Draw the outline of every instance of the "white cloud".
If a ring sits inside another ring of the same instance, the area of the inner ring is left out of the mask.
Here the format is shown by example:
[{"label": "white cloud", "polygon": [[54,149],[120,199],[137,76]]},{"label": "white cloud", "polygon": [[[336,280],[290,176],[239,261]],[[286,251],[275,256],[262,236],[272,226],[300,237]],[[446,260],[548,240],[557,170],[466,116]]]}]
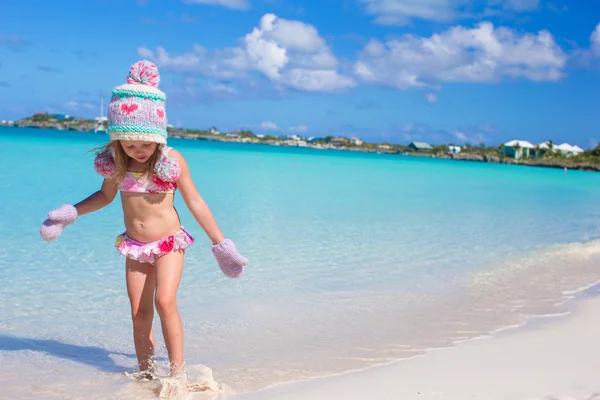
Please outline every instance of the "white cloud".
[{"label": "white cloud", "polygon": [[338,63],[324,40],[313,26],[297,21],[291,21],[279,18],[272,14],[266,14],[261,19],[259,27],[255,27],[252,32],[245,36],[245,49],[254,68],[260,71],[273,80],[286,86],[305,91],[329,91],[347,88],[354,86],[354,81],[350,78],[341,76],[337,71]]},{"label": "white cloud", "polygon": [[279,18],[273,14],[265,14],[261,19],[259,25],[241,39],[238,47],[210,51],[199,45],[194,45],[191,52],[172,56],[162,46],[153,51],[144,47],[138,48],[139,56],[152,60],[161,68],[178,73],[195,74],[215,78],[247,78],[250,71],[259,71],[272,81],[279,88],[291,88],[302,91],[321,92],[338,91],[356,86],[353,78],[341,75],[338,71],[339,62],[314,26],[298,21],[293,21]]},{"label": "white cloud", "polygon": [[216,78],[234,78],[245,77],[249,68],[249,61],[244,51],[239,48],[227,48],[220,50],[208,50],[202,46],[196,44],[192,47],[192,51],[176,56],[171,56],[163,47],[158,47],[155,52],[143,47],[138,48],[138,56],[154,61],[160,68],[179,73],[188,73],[201,75]]},{"label": "white cloud", "polygon": [[229,8],[243,10],[247,10],[250,6],[250,2],[247,0],[185,0],[186,3],[193,3],[222,6]]},{"label": "white cloud", "polygon": [[596,27],[596,28],[590,36],[591,50],[593,54],[600,57],[600,22]]},{"label": "white cloud", "polygon": [[475,130],[474,132],[466,133],[460,130],[456,130],[450,133],[455,138],[460,142],[465,143],[469,143],[472,145],[478,146],[481,143],[485,143],[486,139],[490,138],[480,130]]},{"label": "white cloud", "polygon": [[278,127],[276,123],[269,121],[265,121],[261,123],[261,128],[265,129],[274,130],[278,129]]},{"label": "white cloud", "polygon": [[353,79],[339,74],[334,70],[316,70],[302,69],[298,68],[287,71],[284,75],[281,80],[282,83],[297,90],[306,91],[323,92],[336,91],[354,87],[355,83]]},{"label": "white cloud", "polygon": [[83,101],[75,100],[70,100],[64,104],[64,107],[71,110],[75,111],[86,110],[97,109],[99,106],[92,103]]},{"label": "white cloud", "polygon": [[307,132],[309,128],[305,125],[299,125],[297,126],[296,126],[288,128],[289,131],[301,133],[302,132]]},{"label": "white cloud", "polygon": [[224,96],[228,96],[235,95],[239,92],[237,90],[231,87],[224,84],[218,83],[220,84],[209,84],[208,87],[210,91],[214,93],[218,97],[219,95]]},{"label": "white cloud", "polygon": [[194,17],[188,14],[184,13],[179,17],[179,21],[182,23],[186,24],[190,23],[189,24],[197,22],[197,19]]},{"label": "white cloud", "polygon": [[261,20],[260,28],[254,30],[259,31],[261,35],[264,35],[280,44],[288,49],[311,52],[317,52],[328,49],[325,42],[318,33],[317,29],[313,26],[299,21],[282,19],[277,17],[273,14],[265,14]]},{"label": "white cloud", "polygon": [[236,94],[237,92],[235,89],[223,84],[212,84],[208,86],[212,91],[217,92],[221,92],[231,94]]},{"label": "white cloud", "polygon": [[420,124],[398,124],[396,128],[400,131],[403,132],[424,132],[425,130],[425,126]]},{"label": "white cloud", "polygon": [[457,139],[464,142],[468,140],[468,139],[467,135],[462,132],[458,131],[454,131],[453,133],[452,131],[452,135]]},{"label": "white cloud", "polygon": [[556,81],[564,76],[563,70],[567,57],[548,31],[543,30],[535,34],[528,33],[520,34],[508,28],[495,28],[490,22],[483,22],[473,29],[458,26],[430,37],[420,37],[408,35],[382,43],[374,38],[365,46],[354,66],[355,74],[366,82],[402,89],[413,87],[433,87],[442,82],[495,82],[508,78],[524,78],[537,81]]},{"label": "white cloud", "polygon": [[32,45],[32,43],[16,35],[0,35],[0,47],[4,46],[13,51],[18,52],[25,50],[28,47]]},{"label": "white cloud", "polygon": [[426,101],[430,104],[434,104],[438,102],[439,100],[437,95],[433,93],[426,93],[425,96]]},{"label": "white cloud", "polygon": [[564,5],[558,5],[554,3],[548,3],[546,4],[548,9],[556,13],[561,13],[569,11],[569,7],[563,4]]},{"label": "white cloud", "polygon": [[442,22],[456,19],[458,15],[457,8],[466,1],[458,0],[360,0],[360,2],[365,3],[367,13],[371,14],[376,16],[375,22],[379,24],[388,25],[404,25],[409,23],[412,18]]},{"label": "white cloud", "polygon": [[409,25],[413,19],[441,22],[449,22],[461,19],[470,19],[477,18],[483,15],[493,15],[536,10],[539,6],[540,0],[489,0],[485,1],[481,0],[358,0],[365,5],[365,9],[368,14],[375,16],[375,23],[383,25]]},{"label": "white cloud", "polygon": [[245,39],[246,45],[246,53],[256,69],[262,72],[268,77],[272,79],[278,79],[280,75],[280,70],[288,63],[289,59],[287,55],[287,49],[276,41],[268,38],[268,32],[273,29],[274,15],[268,14],[261,19],[260,28],[254,28],[252,32],[246,35]]},{"label": "white cloud", "polygon": [[489,0],[488,4],[492,6],[497,6],[495,5],[501,6],[504,10],[521,11],[527,11],[534,10],[538,9],[540,4],[540,0]]},{"label": "white cloud", "polygon": [[571,68],[583,68],[585,69],[590,68],[595,70],[600,68],[600,23],[598,23],[592,32],[589,37],[589,47],[575,48],[569,55],[569,63]]}]

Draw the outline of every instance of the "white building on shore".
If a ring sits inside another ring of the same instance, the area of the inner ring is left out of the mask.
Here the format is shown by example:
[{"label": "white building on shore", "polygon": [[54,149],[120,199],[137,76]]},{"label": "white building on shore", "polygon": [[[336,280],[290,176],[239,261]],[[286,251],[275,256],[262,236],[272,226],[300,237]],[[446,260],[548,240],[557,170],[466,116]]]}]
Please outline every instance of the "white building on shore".
[{"label": "white building on shore", "polygon": [[568,157],[578,155],[584,152],[584,150],[577,146],[573,146],[567,143],[563,143],[557,146],[554,146],[553,150],[559,152]]},{"label": "white building on shore", "polygon": [[578,146],[574,146],[567,143],[563,143],[559,145],[555,145],[548,141],[535,145],[527,141],[521,140],[512,140],[504,144],[504,148],[502,151],[505,156],[512,157],[517,159],[522,158],[536,157],[537,158],[542,156],[549,151],[562,154],[567,157],[577,156],[585,151]]},{"label": "white building on shore", "polygon": [[462,151],[462,147],[461,146],[453,145],[449,145],[448,148],[450,152],[456,154],[461,152]]},{"label": "white building on shore", "polygon": [[516,159],[525,158],[531,157],[536,146],[529,142],[524,140],[513,140],[504,144],[503,154],[508,157],[512,157]]}]

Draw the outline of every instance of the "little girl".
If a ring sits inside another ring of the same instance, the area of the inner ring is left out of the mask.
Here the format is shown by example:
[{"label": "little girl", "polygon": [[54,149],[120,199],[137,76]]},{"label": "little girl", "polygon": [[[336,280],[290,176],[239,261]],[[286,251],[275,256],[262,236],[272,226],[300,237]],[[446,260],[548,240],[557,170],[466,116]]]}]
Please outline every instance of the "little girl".
[{"label": "little girl", "polygon": [[233,242],[223,236],[208,207],[197,191],[184,158],[178,151],[166,146],[167,132],[167,120],[165,106],[166,95],[157,88],[160,79],[157,67],[148,61],[140,61],[132,66],[127,77],[127,83],[115,88],[108,108],[108,132],[111,140],[95,155],[94,168],[104,179],[101,189],[75,205],[68,204],[50,212],[41,227],[41,237],[48,242],[57,239],[65,226],[74,223],[79,216],[96,211],[110,204],[120,191],[126,230],[116,238],[116,249],[125,257],[127,291],[131,305],[134,342],[140,371],[148,373],[155,346],[152,325],[155,305],[159,315],[173,375],[183,372],[183,329],[177,306],[176,296],[184,265],[184,253],[195,240],[182,225],[174,206],[174,193],[178,188],[191,213],[213,243],[212,250],[222,271],[229,277],[239,277],[249,261],[239,254]]}]

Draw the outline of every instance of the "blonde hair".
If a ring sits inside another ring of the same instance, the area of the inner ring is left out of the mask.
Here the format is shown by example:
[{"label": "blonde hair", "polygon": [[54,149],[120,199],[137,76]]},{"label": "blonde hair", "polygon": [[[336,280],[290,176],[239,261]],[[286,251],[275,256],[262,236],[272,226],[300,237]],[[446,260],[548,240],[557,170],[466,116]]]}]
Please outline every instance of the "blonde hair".
[{"label": "blonde hair", "polygon": [[[124,150],[119,140],[113,140],[102,146],[93,150],[98,155],[103,156],[111,153],[114,160],[115,168],[118,172],[114,176],[110,178],[116,180],[116,182],[120,184],[123,180],[127,171],[129,163],[131,159]],[[144,172],[146,177],[150,177],[154,172],[155,164],[159,160],[161,152],[161,146],[160,144],[156,147],[155,151],[149,158],[145,164],[145,168]]]}]

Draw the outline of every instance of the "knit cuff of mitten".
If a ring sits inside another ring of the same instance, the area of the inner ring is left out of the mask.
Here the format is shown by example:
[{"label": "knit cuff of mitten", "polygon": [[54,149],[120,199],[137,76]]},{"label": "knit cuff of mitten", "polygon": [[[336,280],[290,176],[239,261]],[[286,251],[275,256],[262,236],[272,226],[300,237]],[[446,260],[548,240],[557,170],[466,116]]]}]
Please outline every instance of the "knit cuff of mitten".
[{"label": "knit cuff of mitten", "polygon": [[248,260],[240,254],[232,240],[228,239],[224,239],[221,243],[212,246],[212,251],[223,273],[230,278],[236,278],[241,276],[245,267],[248,263]]},{"label": "knit cuff of mitten", "polygon": [[61,222],[65,226],[69,225],[75,222],[78,217],[78,211],[74,206],[69,204],[65,204],[59,208],[49,212],[47,218],[53,221]]}]

